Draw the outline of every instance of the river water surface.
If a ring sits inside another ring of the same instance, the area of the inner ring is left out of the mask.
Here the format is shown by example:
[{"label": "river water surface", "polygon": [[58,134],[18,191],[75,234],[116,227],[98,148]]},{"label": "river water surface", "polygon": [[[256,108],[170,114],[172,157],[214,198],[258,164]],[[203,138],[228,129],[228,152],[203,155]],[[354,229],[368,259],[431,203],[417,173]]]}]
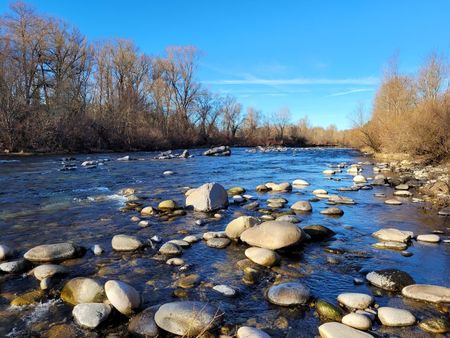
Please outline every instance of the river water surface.
[{"label": "river water surface", "polygon": [[[151,249],[127,254],[111,251],[111,237],[120,233],[136,235],[148,238],[158,234],[163,240],[180,239],[187,235],[223,230],[232,219],[242,214],[261,216],[257,211],[249,211],[233,204],[225,211],[221,220],[208,219],[205,226],[196,225],[194,221],[207,216],[190,211],[184,216],[169,221],[149,217],[150,227],[141,228],[129,219],[138,212],[121,212],[125,199],[116,193],[126,187],[137,188],[139,196],[148,198],[143,205],[157,206],[159,200],[173,199],[183,206],[184,200],[182,188],[186,186],[196,187],[206,182],[217,182],[225,187],[242,186],[266,208],[266,199],[277,196],[286,198],[289,202],[284,210],[297,201],[312,198],[312,190],[319,188],[353,198],[358,204],[338,206],[346,212],[341,218],[323,216],[319,211],[328,206],[324,200],[313,203],[313,213],[298,216],[301,220],[300,227],[310,224],[323,224],[338,233],[332,240],[305,244],[301,252],[283,257],[281,267],[287,279],[300,281],[309,287],[313,295],[335,303],[338,294],[345,291],[369,293],[375,296],[376,303],[409,309],[419,318],[440,314],[435,306],[407,300],[398,295],[389,294],[366,284],[354,286],[353,278],[363,278],[365,272],[375,269],[397,268],[407,272],[419,283],[435,284],[450,287],[450,244],[427,244],[414,242],[409,250],[414,256],[406,258],[396,251],[376,250],[370,246],[377,241],[370,235],[382,227],[393,227],[419,234],[440,230],[447,239],[450,220],[406,199],[401,206],[387,206],[373,194],[380,191],[391,197],[394,189],[385,187],[349,192],[337,192],[336,188],[352,186],[352,177],[345,171],[334,176],[341,180],[331,180],[321,173],[330,164],[370,161],[358,152],[347,149],[293,149],[277,153],[250,153],[242,148],[235,148],[231,157],[203,157],[200,150],[190,152],[196,156],[189,159],[154,160],[155,153],[134,153],[135,161],[115,161],[124,154],[76,155],[78,164],[87,159],[112,159],[94,170],[80,167],[73,171],[61,171],[61,156],[9,157],[0,160],[0,242],[18,250],[18,257],[35,245],[70,241],[88,248],[96,244],[103,245],[106,253],[96,257],[89,249],[82,258],[62,262],[71,268],[71,273],[65,280],[78,276],[88,276],[104,282],[109,279],[120,279],[133,285],[143,296],[145,307],[175,301],[173,282],[179,270],[153,258],[155,252]],[[255,285],[242,284],[242,273],[236,266],[236,262],[244,258],[245,244],[233,243],[225,249],[208,248],[202,240],[184,251],[182,258],[191,265],[190,272],[199,274],[203,284],[187,291],[186,299],[208,301],[221,307],[225,312],[225,322],[231,326],[246,324],[262,328],[275,337],[315,337],[320,322],[312,308],[282,308],[268,303],[264,297],[264,290],[273,283],[274,272],[264,273]],[[49,296],[39,304],[20,308],[9,306],[10,301],[16,295],[39,288],[39,283],[32,275],[0,275],[0,337],[44,336],[53,325],[64,323],[74,326],[80,336],[125,335],[127,319],[117,316],[95,331],[80,330],[72,321],[71,306]],[[305,179],[312,185],[286,193],[256,193],[255,186],[268,182],[291,182],[295,179]],[[388,329],[375,324],[374,329],[378,334],[393,337],[433,337],[416,327]],[[210,289],[207,284],[227,284],[240,291],[236,298],[227,298]],[[345,249],[345,254],[336,256],[323,250],[329,246]],[[364,175],[373,176],[372,165],[364,165]],[[288,328],[275,324],[281,317],[287,320]],[[173,176],[162,175],[165,170],[174,170]]]}]

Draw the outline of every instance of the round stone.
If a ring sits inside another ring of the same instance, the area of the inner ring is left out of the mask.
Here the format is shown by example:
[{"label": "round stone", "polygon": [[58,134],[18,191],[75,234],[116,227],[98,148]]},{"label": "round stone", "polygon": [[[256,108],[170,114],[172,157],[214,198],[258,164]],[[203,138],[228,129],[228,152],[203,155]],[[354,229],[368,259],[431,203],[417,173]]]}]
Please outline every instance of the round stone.
[{"label": "round stone", "polygon": [[256,218],[251,216],[240,216],[232,221],[228,224],[225,230],[226,235],[231,239],[235,239],[239,238],[242,233],[247,229],[252,227],[260,223],[259,219]]},{"label": "round stone", "polygon": [[334,305],[324,300],[320,299],[318,299],[315,304],[316,308],[316,310],[320,318],[327,320],[335,321],[340,322],[342,319],[342,310]]},{"label": "round stone", "polygon": [[61,299],[66,302],[70,304],[74,305],[82,303],[100,303],[105,299],[105,295],[104,291],[103,286],[96,281],[90,278],[81,277],[77,277],[68,281],[63,288],[61,292]]},{"label": "round stone", "polygon": [[300,242],[304,239],[305,235],[303,231],[294,224],[287,222],[269,221],[258,225],[256,225],[246,230],[241,234],[240,239],[247,244],[268,249],[275,250],[290,246]]},{"label": "round stone", "polygon": [[142,241],[135,236],[133,236],[122,234],[121,234],[113,236],[111,244],[112,244],[112,248],[117,251],[132,251],[137,250],[143,247],[144,245]]},{"label": "round stone", "polygon": [[284,306],[299,305],[303,305],[307,303],[310,297],[310,291],[307,287],[300,283],[296,282],[281,283],[283,284],[274,285],[270,287],[267,293],[267,297],[269,301],[274,304]]},{"label": "round stone", "polygon": [[99,303],[81,303],[83,304],[78,304],[73,308],[72,315],[74,316],[75,320],[80,326],[92,329],[96,328],[100,324],[107,319],[111,311],[111,306],[107,304]]},{"label": "round stone", "polygon": [[131,319],[128,325],[128,331],[133,334],[140,336],[149,337],[157,337],[159,334],[159,330],[154,319],[155,311],[151,308],[147,308],[135,316]]},{"label": "round stone", "polygon": [[303,231],[310,236],[312,240],[316,241],[317,240],[323,240],[334,236],[335,232],[332,230],[324,226],[320,225],[309,225],[304,227],[303,226]]},{"label": "round stone", "polygon": [[245,256],[255,263],[263,266],[270,267],[274,265],[278,262],[280,258],[279,256],[275,251],[268,249],[256,247],[251,247],[245,250]]},{"label": "round stone", "polygon": [[325,215],[332,216],[340,216],[344,214],[343,210],[339,208],[335,207],[330,207],[321,211],[320,213]]},{"label": "round stone", "polygon": [[220,249],[222,249],[226,247],[231,243],[230,239],[226,238],[210,238],[212,239],[208,239],[206,243],[208,247]]},{"label": "round stone", "polygon": [[271,336],[267,334],[267,333],[259,329],[247,326],[243,326],[238,329],[237,334],[237,338],[270,338]]},{"label": "round stone", "polygon": [[417,237],[417,241],[427,242],[432,243],[436,243],[440,242],[440,238],[438,235],[434,234],[424,234],[422,235],[418,235]]},{"label": "round stone", "polygon": [[79,251],[79,249],[70,243],[57,243],[53,244],[41,245],[34,247],[28,251],[24,254],[24,258],[30,261],[35,262],[54,262],[76,257]]},{"label": "round stone", "polygon": [[363,330],[367,330],[371,329],[372,325],[372,323],[370,319],[366,316],[362,314],[354,313],[349,313],[342,318],[342,323],[356,329]]},{"label": "round stone", "polygon": [[180,301],[178,302],[167,303],[161,306],[157,311],[154,318],[156,323],[160,328],[173,334],[188,337],[196,336],[207,331],[215,328],[222,322],[223,312],[217,308],[209,304],[196,301]]},{"label": "round stone", "polygon": [[165,242],[159,249],[159,253],[165,255],[178,255],[182,253],[182,248],[176,244],[168,242]]},{"label": "round stone", "polygon": [[53,264],[44,264],[38,266],[33,269],[33,273],[35,277],[39,280],[42,280],[46,278],[52,277],[56,275],[61,275],[66,274],[70,271],[67,267],[59,265]]},{"label": "round stone", "polygon": [[414,279],[407,273],[400,270],[394,269],[385,269],[383,270],[373,271],[367,274],[366,278],[369,282],[371,284],[385,290],[399,292],[406,286],[410,285],[415,283]]},{"label": "round stone", "polygon": [[138,309],[141,303],[141,297],[135,288],[128,284],[121,281],[114,280],[110,280],[105,283],[105,289],[106,295],[111,304],[120,312],[125,315],[130,315],[137,309]]},{"label": "round stone", "polygon": [[297,179],[292,182],[293,187],[294,186],[308,186],[311,184],[306,181],[301,179]]},{"label": "round stone", "polygon": [[450,303],[450,288],[441,286],[422,284],[414,284],[404,287],[402,291],[403,296],[417,300],[435,303]]},{"label": "round stone", "polygon": [[291,207],[292,210],[297,211],[304,212],[308,212],[312,211],[312,207],[310,202],[308,201],[296,201]]},{"label": "round stone", "polygon": [[213,290],[218,292],[228,297],[232,297],[236,295],[236,290],[229,286],[225,285],[217,285],[213,287]]}]

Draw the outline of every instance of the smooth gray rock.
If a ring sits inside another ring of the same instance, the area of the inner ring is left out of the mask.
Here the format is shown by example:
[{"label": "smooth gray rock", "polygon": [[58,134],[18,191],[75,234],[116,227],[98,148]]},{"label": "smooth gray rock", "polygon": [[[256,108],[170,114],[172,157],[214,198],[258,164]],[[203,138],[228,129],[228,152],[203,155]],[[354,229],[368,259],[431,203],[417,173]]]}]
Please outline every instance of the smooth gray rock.
[{"label": "smooth gray rock", "polygon": [[271,286],[267,293],[267,297],[269,301],[274,304],[283,306],[300,305],[305,305],[308,301],[310,297],[310,291],[307,287],[300,283],[294,282],[288,282]]},{"label": "smooth gray rock", "polygon": [[107,319],[111,311],[111,307],[109,304],[99,303],[84,303],[80,304],[77,304],[73,309],[72,313],[74,317],[76,322],[81,326],[87,328],[94,329]]}]

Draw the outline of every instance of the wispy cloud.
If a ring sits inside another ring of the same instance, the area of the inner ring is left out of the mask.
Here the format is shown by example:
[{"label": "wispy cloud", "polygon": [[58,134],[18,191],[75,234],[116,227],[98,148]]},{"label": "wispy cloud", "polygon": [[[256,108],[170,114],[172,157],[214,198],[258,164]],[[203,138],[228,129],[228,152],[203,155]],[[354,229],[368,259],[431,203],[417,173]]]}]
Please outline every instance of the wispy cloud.
[{"label": "wispy cloud", "polygon": [[351,94],[355,93],[364,92],[374,91],[373,90],[372,88],[360,88],[358,89],[354,89],[346,91],[333,93],[327,96],[335,97],[333,96],[342,96]]},{"label": "wispy cloud", "polygon": [[303,78],[281,79],[269,79],[250,77],[243,79],[229,79],[207,80],[201,81],[205,84],[216,85],[266,85],[270,86],[287,85],[376,85],[379,80],[375,77],[351,78],[334,79],[328,78]]}]

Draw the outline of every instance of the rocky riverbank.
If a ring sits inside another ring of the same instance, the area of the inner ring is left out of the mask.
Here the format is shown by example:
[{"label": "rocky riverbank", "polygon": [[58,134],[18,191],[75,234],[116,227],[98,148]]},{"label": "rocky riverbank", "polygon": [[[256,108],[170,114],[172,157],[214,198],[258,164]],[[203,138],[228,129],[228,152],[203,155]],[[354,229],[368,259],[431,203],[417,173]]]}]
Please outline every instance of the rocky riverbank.
[{"label": "rocky riverbank", "polygon": [[[63,322],[53,323],[48,331],[41,329],[40,333],[51,337],[103,335],[234,337],[295,337],[302,334],[294,324],[303,317],[315,323],[319,320],[314,333],[324,337],[369,337],[391,335],[447,333],[450,328],[448,320],[450,297],[449,285],[439,285],[422,275],[419,281],[408,272],[408,259],[430,245],[436,250],[447,250],[449,228],[422,229],[416,232],[408,230],[407,223],[390,224],[368,233],[362,228],[349,227],[347,217],[354,209],[387,208],[401,208],[412,203],[423,205],[421,189],[428,182],[424,179],[408,176],[389,163],[336,163],[318,169],[314,176],[324,183],[333,182],[334,189],[311,182],[300,175],[295,180],[263,182],[255,186],[225,186],[212,182],[193,187],[182,187],[183,179],[176,171],[162,170],[157,174],[166,179],[178,179],[178,190],[165,194],[171,197],[153,199],[137,185],[120,189],[117,193],[124,202],[116,216],[128,219],[129,227],[108,234],[108,243],[93,243],[89,246],[75,238],[66,242],[47,242],[31,247],[23,246],[11,247],[4,243],[0,247],[0,268],[8,279],[21,281],[24,290],[15,294],[1,294],[10,301],[12,311],[22,311],[50,300],[59,302],[59,308],[69,313]],[[256,312],[253,318],[240,318],[241,309],[232,307],[244,301],[250,295],[277,315],[270,323],[260,324]],[[403,266],[387,266],[381,262],[377,268],[363,269],[360,262],[385,253],[402,259]],[[312,282],[320,269],[340,271],[335,278],[354,277],[344,282],[346,291],[336,285],[336,280],[323,281],[317,285]],[[207,269],[208,264],[227,271],[225,279],[220,279]],[[141,267],[145,260],[152,260],[158,267],[158,273]],[[134,274],[147,274],[147,282],[140,284],[129,277]],[[164,235],[153,230],[159,224],[167,228],[179,225]],[[362,197],[366,192],[374,195],[378,203],[370,204]],[[111,161],[103,165],[131,165],[134,161]],[[308,222],[310,216],[318,214],[323,224]],[[359,236],[374,238],[363,245],[357,240]],[[445,212],[440,209],[442,221],[447,219]],[[86,271],[75,270],[82,263]],[[204,264],[198,256],[199,251],[205,258]],[[334,297],[324,297],[325,290]]]}]

